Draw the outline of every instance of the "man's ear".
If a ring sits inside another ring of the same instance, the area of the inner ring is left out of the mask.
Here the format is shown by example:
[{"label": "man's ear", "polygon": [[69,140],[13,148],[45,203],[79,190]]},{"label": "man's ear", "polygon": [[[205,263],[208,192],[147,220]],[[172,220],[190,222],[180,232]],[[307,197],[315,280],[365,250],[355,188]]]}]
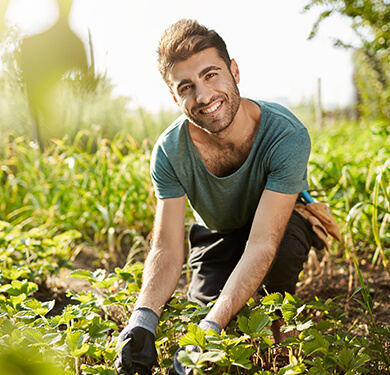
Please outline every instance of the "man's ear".
[{"label": "man's ear", "polygon": [[240,81],[240,74],[238,66],[235,60],[233,59],[231,59],[230,70],[235,80],[235,81],[237,85]]},{"label": "man's ear", "polygon": [[170,90],[170,92],[172,96],[175,103],[179,106],[180,106],[175,94],[174,94],[173,90]]}]

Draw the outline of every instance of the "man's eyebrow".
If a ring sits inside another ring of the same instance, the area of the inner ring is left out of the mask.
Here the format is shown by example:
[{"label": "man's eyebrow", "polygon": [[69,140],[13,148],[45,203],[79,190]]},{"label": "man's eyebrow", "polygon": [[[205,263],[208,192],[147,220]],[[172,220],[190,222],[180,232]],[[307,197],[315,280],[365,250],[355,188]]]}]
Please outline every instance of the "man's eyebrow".
[{"label": "man's eyebrow", "polygon": [[187,84],[192,83],[192,81],[188,79],[184,79],[178,83],[176,87],[176,88],[178,91],[180,87]]},{"label": "man's eyebrow", "polygon": [[210,71],[215,70],[221,70],[221,68],[217,66],[208,66],[199,73],[198,76],[200,78],[205,75]]},{"label": "man's eyebrow", "polygon": [[[199,79],[200,78],[205,75],[209,72],[213,70],[221,70],[221,68],[217,66],[212,66],[214,65],[204,68],[198,75]],[[184,79],[178,83],[176,87],[177,90],[179,90],[181,86],[192,83],[192,81],[188,79]]]}]

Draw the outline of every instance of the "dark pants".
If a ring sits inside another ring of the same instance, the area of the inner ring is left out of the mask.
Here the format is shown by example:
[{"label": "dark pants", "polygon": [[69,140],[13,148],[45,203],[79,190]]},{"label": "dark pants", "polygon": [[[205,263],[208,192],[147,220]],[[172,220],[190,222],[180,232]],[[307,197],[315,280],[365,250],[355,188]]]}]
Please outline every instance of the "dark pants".
[{"label": "dark pants", "polygon": [[[192,279],[188,295],[189,299],[204,305],[218,297],[227,280],[243,254],[249,235],[252,223],[229,234],[222,234],[208,229],[197,224],[192,225],[189,235],[190,249],[189,263],[193,272]],[[307,221],[297,212],[293,211],[277,253],[274,262],[265,278],[259,286],[259,293],[262,289],[263,284],[269,293],[278,292],[282,293],[287,292],[294,294],[299,275],[308,256],[309,251],[312,245],[317,247],[319,243],[318,237],[312,232]]]}]

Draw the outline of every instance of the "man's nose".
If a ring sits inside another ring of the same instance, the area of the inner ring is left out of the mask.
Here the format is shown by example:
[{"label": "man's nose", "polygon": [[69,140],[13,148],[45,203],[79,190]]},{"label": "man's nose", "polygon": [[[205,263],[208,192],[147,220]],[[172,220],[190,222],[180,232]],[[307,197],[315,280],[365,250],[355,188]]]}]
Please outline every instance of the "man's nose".
[{"label": "man's nose", "polygon": [[205,104],[209,104],[213,95],[213,91],[208,85],[201,83],[203,84],[198,84],[196,87],[196,99],[197,103]]}]

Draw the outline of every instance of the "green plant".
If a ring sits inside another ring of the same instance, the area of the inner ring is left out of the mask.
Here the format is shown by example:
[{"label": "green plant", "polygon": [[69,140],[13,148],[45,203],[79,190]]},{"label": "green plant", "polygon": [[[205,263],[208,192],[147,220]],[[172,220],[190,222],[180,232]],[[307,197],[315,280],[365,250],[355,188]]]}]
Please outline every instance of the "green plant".
[{"label": "green plant", "polygon": [[[59,375],[114,374],[115,343],[118,335],[131,313],[141,286],[143,265],[134,261],[144,259],[154,214],[154,198],[148,168],[151,145],[148,141],[140,145],[127,134],[119,134],[111,139],[104,137],[101,129],[96,128],[92,131],[82,131],[73,139],[54,140],[44,153],[23,137],[6,137],[0,165],[0,271],[0,373],[6,373],[20,368],[45,373],[55,361]],[[202,348],[198,354],[182,354],[182,360],[201,374],[341,374],[384,373],[389,370],[388,356],[389,326],[376,323],[374,304],[368,286],[360,276],[360,286],[349,299],[350,303],[358,303],[357,311],[366,327],[363,334],[361,320],[352,321],[340,295],[324,300],[303,301],[297,296],[272,294],[260,300],[250,300],[220,335],[199,330],[197,323],[208,314],[210,306],[202,307],[187,300],[182,292],[176,292],[164,309],[156,335],[159,365],[153,369],[155,374],[167,374],[174,354],[180,345],[193,344]],[[312,129],[313,151],[309,166],[310,187],[326,192],[327,200],[340,225],[345,244],[333,243],[329,256],[335,270],[341,263],[366,260],[371,261],[370,267],[385,268],[389,259],[389,151],[386,144],[390,129],[386,123],[363,124],[343,123],[320,130]],[[67,295],[71,302],[60,309],[52,294],[38,300],[37,295],[42,282],[55,278],[61,268],[71,266],[73,260],[87,246],[99,248],[100,262],[93,270],[76,269],[68,277],[88,280],[90,287],[84,291],[68,290]],[[274,345],[269,327],[280,315],[285,319],[284,332],[298,333],[278,345]],[[103,262],[111,258],[110,268]]]},{"label": "green plant", "polygon": [[[378,326],[375,320],[373,313],[374,304],[371,295],[369,281],[364,282],[362,274],[358,264],[355,262],[356,269],[358,274],[360,285],[350,297],[362,307],[361,309],[354,308],[364,319],[369,327],[370,336],[369,340],[366,340],[366,348],[369,353],[371,358],[376,358],[371,363],[371,367],[375,368],[375,373],[380,374],[390,372],[390,358],[385,348],[385,344],[390,341],[390,330],[388,326]],[[357,298],[356,298],[359,292],[363,299],[363,301]]]},{"label": "green plant", "polygon": [[118,134],[112,141],[103,137],[100,129],[96,128],[93,133],[80,132],[72,143],[68,138],[53,141],[51,148],[44,152],[24,138],[9,138],[1,164],[0,177],[4,182],[0,185],[0,218],[22,228],[45,226],[61,231],[78,230],[85,241],[103,244],[108,255],[113,258],[120,255],[123,259],[130,250],[130,257],[140,248],[145,247],[145,237],[150,232],[154,210],[154,202],[149,174],[149,163],[150,147],[146,143],[140,148],[128,134]]},{"label": "green plant", "polygon": [[75,249],[75,241],[82,236],[78,231],[74,230],[61,233],[51,232],[44,226],[24,231],[6,222],[0,222],[0,263],[3,265],[0,270],[0,284],[14,280],[25,279],[33,281],[45,282],[47,278],[56,274],[63,268],[71,268],[69,261]]}]

